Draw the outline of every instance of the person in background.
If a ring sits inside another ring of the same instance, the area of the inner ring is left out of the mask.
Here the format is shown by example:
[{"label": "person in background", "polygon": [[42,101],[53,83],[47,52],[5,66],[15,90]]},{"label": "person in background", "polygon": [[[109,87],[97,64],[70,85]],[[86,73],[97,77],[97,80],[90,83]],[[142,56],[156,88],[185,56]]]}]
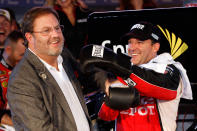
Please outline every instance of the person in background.
[{"label": "person in background", "polygon": [[18,31],[12,31],[8,36],[5,41],[5,45],[0,62],[0,101],[0,122],[1,124],[5,124],[11,126],[13,126],[12,119],[11,121],[11,116],[8,104],[6,94],[7,96],[7,89],[9,77],[11,73],[12,70],[15,66],[22,58],[24,54],[25,50],[24,42],[24,38],[22,32]]},{"label": "person in background", "polygon": [[197,7],[197,1],[195,0],[183,0],[183,7]]},{"label": "person in background", "polygon": [[[81,87],[84,81],[77,78],[74,71],[78,71],[79,76],[85,79],[89,79],[84,77],[80,65],[71,54],[68,49],[64,48],[64,38],[62,32],[62,26],[59,22],[59,17],[57,13],[53,8],[47,7],[34,7],[25,13],[22,25],[22,31],[27,41],[28,48],[25,53],[23,59],[16,66],[12,72],[8,84],[7,97],[11,112],[15,130],[28,130],[51,131],[88,131],[92,130],[92,123],[88,113]],[[90,82],[96,80],[96,73],[95,75]],[[104,84],[103,80],[100,84]]]},{"label": "person in background", "polygon": [[60,24],[63,25],[66,30],[63,31],[63,33],[65,40],[65,45],[70,51],[73,55],[74,57],[78,59],[78,56],[81,48],[85,45],[86,45],[88,39],[88,35],[87,19],[88,15],[93,12],[89,9],[88,9],[84,2],[80,0],[46,0],[46,2],[45,6],[51,6],[57,11],[59,16],[60,16]]},{"label": "person in background", "polygon": [[8,36],[11,31],[12,33],[12,23],[11,16],[9,12],[10,11],[8,11],[4,9],[0,9],[0,57],[1,57],[4,47],[4,42],[7,37]]},{"label": "person in background", "polygon": [[9,12],[11,19],[11,25],[12,23],[11,29],[12,31],[16,30],[20,30],[20,26],[18,22],[17,21],[15,13],[13,9],[9,8],[1,8],[7,10]]},{"label": "person in background", "polygon": [[[159,29],[151,23],[143,21],[133,25],[128,33],[124,35],[122,39],[128,41],[128,55],[131,56],[131,72],[132,72],[129,76],[130,82],[125,79],[120,78],[116,82],[122,83],[127,85],[129,82],[140,94],[140,103],[134,107],[131,107],[125,110],[121,110],[113,109],[108,105],[104,102],[99,112],[99,116],[102,120],[109,121],[116,120],[116,131],[126,131],[130,130],[139,131],[137,130],[146,131],[176,131],[176,120],[178,108],[179,106],[180,98],[192,99],[192,92],[191,87],[186,71],[180,63],[173,60],[172,56],[168,53],[157,54],[162,43],[160,43],[161,35]],[[106,88],[106,94],[110,95],[109,94],[109,90],[110,89]],[[106,81],[107,88],[111,83]],[[122,66],[117,72],[122,68],[126,66],[122,64]],[[117,60],[116,63],[120,63],[121,60]]]},{"label": "person in background", "polygon": [[156,4],[155,0],[119,0],[120,5],[118,10],[135,10],[144,9],[148,9],[157,8],[157,4]]}]

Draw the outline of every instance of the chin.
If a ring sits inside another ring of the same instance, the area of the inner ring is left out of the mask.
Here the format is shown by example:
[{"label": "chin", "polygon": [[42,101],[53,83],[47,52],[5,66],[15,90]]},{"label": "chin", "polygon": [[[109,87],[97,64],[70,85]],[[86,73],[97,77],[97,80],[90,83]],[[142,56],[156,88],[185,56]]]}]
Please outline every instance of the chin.
[{"label": "chin", "polygon": [[60,51],[52,52],[47,53],[52,56],[58,56],[62,53],[61,49]]},{"label": "chin", "polygon": [[49,50],[48,54],[52,56],[57,56],[61,54],[63,49],[63,47],[53,50],[55,49],[52,50]]}]

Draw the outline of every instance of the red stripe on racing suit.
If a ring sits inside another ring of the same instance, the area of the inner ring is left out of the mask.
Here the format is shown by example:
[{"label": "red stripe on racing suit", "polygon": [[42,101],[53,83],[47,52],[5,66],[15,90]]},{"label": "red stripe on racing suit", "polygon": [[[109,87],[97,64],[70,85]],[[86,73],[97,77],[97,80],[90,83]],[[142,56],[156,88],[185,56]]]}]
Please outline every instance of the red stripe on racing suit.
[{"label": "red stripe on racing suit", "polygon": [[178,69],[173,65],[168,65],[164,74],[158,73],[152,70],[146,69],[140,67],[134,66],[133,68],[133,72],[130,76],[130,77],[136,84],[134,87],[140,92],[141,98],[140,105],[134,108],[130,108],[127,110],[122,111],[116,110],[114,110],[109,107],[104,103],[101,108],[98,115],[102,119],[108,121],[115,120],[116,118],[116,130],[119,131],[161,131],[162,129],[162,124],[161,124],[159,112],[157,106],[157,99],[162,100],[171,100],[175,98],[176,98],[177,93],[177,89],[179,85],[180,79],[180,75]]}]

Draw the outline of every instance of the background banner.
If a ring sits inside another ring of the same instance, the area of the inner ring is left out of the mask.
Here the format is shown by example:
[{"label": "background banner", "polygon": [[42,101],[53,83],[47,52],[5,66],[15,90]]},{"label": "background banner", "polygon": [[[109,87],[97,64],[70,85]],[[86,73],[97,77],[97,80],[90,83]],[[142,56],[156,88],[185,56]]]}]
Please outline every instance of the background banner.
[{"label": "background banner", "polygon": [[197,56],[197,45],[196,34],[197,24],[196,26],[197,20],[195,19],[197,12],[197,7],[189,7],[187,8],[181,7],[177,8],[153,9],[144,10],[124,11],[101,12],[93,13],[89,16],[88,20],[89,30],[89,39],[88,44],[96,44],[105,46],[110,48],[117,52],[127,53],[127,42],[120,41],[121,36],[129,31],[132,25],[140,21],[148,21],[154,24],[158,25],[163,35],[161,43],[160,53],[164,52],[168,52],[172,54],[176,61],[180,61],[186,69],[189,78],[191,83],[195,85],[197,82],[196,76],[197,74],[197,62],[195,62],[195,56]]},{"label": "background banner", "polygon": [[[36,6],[41,5],[46,1],[44,0],[0,0],[0,5],[5,6]],[[92,6],[90,5],[99,6],[106,6],[106,4],[113,5],[117,5],[119,2],[119,0],[83,0],[86,4]],[[165,4],[163,5],[172,4],[182,4],[182,0],[155,0],[158,4],[159,5]]]},{"label": "background banner", "polygon": [[[22,21],[20,20],[26,11],[27,10],[30,8],[37,6],[42,6],[44,4],[45,0],[0,0],[0,8],[3,7],[8,7],[14,10],[14,11],[16,15],[17,20]],[[107,11],[116,10],[116,9],[119,5],[119,0],[83,0],[88,6],[88,7],[94,11]],[[157,3],[159,8],[160,7],[179,7],[183,5],[183,0],[155,0]],[[187,1],[189,0],[185,0]]]}]

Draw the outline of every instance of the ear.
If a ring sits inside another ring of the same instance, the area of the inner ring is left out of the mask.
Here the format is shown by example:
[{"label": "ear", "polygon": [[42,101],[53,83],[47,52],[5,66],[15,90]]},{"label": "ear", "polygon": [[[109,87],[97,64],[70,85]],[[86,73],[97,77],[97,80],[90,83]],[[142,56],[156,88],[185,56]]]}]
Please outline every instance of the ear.
[{"label": "ear", "polygon": [[9,45],[5,47],[5,51],[8,56],[10,56],[12,52],[12,47]]},{"label": "ear", "polygon": [[32,37],[33,37],[31,33],[25,33],[25,38],[27,39],[28,43],[31,43],[32,41]]},{"label": "ear", "polygon": [[31,33],[27,32],[26,34],[25,32],[25,37],[28,43],[28,47],[32,46],[33,40],[34,42],[33,35]]},{"label": "ear", "polygon": [[160,43],[156,42],[158,43],[153,44],[154,53],[155,51],[157,53],[159,51],[160,47]]}]

